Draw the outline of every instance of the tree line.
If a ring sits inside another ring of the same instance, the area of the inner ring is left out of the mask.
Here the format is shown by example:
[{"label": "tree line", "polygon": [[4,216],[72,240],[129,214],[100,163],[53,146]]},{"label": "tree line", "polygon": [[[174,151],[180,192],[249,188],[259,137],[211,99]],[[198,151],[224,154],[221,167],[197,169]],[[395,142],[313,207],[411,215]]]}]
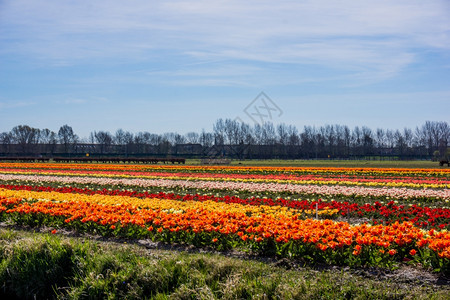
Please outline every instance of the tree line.
[{"label": "tree line", "polygon": [[441,158],[447,156],[450,136],[450,127],[447,122],[428,121],[414,129],[406,128],[402,130],[384,129],[378,128],[374,130],[366,126],[357,126],[351,129],[345,125],[306,126],[300,131],[295,126],[282,123],[276,125],[269,122],[251,125],[230,119],[218,119],[213,125],[213,131],[189,132],[183,135],[175,132],[157,134],[144,131],[135,133],[118,129],[114,134],[107,131],[92,131],[88,138],[80,138],[69,125],[62,125],[57,132],[47,129],[34,128],[27,125],[18,125],[8,132],[0,132],[0,156],[20,156],[29,155],[36,156],[77,155],[130,156],[173,156],[196,157],[222,157],[244,159],[252,158],[263,159],[275,158],[286,159],[297,159],[371,157],[395,157],[401,159],[414,158],[418,159]]}]

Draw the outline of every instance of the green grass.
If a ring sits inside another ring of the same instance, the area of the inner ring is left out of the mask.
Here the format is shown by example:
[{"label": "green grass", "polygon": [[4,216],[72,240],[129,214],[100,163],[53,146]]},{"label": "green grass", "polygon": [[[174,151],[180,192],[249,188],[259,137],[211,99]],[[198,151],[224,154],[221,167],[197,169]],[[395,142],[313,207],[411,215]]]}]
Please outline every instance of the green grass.
[{"label": "green grass", "polygon": [[[351,160],[328,160],[324,159],[316,160],[304,160],[300,159],[294,160],[269,159],[265,160],[254,159],[242,160],[232,159],[230,165],[243,166],[263,166],[286,167],[337,167],[360,168],[426,168],[449,169],[449,166],[439,166],[439,162],[435,162],[427,160]],[[202,165],[201,159],[186,159],[186,165]],[[161,166],[161,163],[157,164]]]},{"label": "green grass", "polygon": [[[278,160],[272,159],[270,160],[232,160],[230,165],[255,166],[273,166],[296,167],[345,167],[368,168],[438,168],[447,169],[450,168],[446,166],[442,167],[439,166],[439,162],[425,161],[416,160],[410,161],[391,161],[369,160]],[[201,161],[197,159],[188,159],[185,164],[194,165],[200,165]]]},{"label": "green grass", "polygon": [[0,298],[35,299],[57,298],[62,299],[448,299],[450,289],[449,285],[439,286],[413,280],[393,280],[386,277],[380,280],[362,275],[343,269],[316,270],[300,268],[289,269],[272,263],[253,260],[232,258],[217,254],[204,254],[162,250],[149,250],[141,246],[121,243],[92,241],[84,238],[73,238],[37,233],[0,229],[0,275],[1,283]]}]

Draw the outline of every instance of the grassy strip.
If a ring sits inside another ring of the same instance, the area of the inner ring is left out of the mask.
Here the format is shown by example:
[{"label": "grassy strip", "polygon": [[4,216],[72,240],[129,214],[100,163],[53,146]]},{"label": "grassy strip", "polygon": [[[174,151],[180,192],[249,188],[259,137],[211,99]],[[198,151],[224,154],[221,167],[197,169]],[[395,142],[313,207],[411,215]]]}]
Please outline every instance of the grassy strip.
[{"label": "grassy strip", "polygon": [[[311,160],[303,159],[287,160],[279,159],[248,159],[244,160],[232,159],[229,165],[236,166],[259,166],[282,167],[316,167],[357,168],[405,168],[442,169],[448,169],[448,166],[440,166],[438,161],[422,160],[345,160],[309,159]],[[199,166],[197,165],[212,166],[209,164],[202,164],[202,159],[186,159],[186,165]],[[50,164],[73,164],[71,163],[56,163],[50,160]],[[108,165],[111,163],[101,163],[100,164]],[[175,164],[174,166],[183,166],[181,165]],[[127,163],[126,165],[136,165]],[[39,165],[44,163],[35,163]],[[136,164],[141,166],[144,164]],[[160,166],[164,164],[157,164]],[[168,165],[172,166],[174,165],[170,164]]]},{"label": "grassy strip", "polygon": [[0,298],[13,297],[19,298],[98,299],[284,299],[446,299],[450,291],[449,285],[437,286],[430,284],[390,280],[389,279],[377,280],[341,271],[326,270],[321,272],[308,269],[289,270],[266,263],[227,257],[214,254],[197,254],[159,250],[150,250],[134,245],[99,242],[44,234],[0,229],[0,276],[2,287],[0,291]]},{"label": "grassy strip", "polygon": [[[421,160],[396,161],[380,160],[281,160],[277,159],[259,160],[253,159],[255,160],[232,160],[230,165],[255,166],[272,166],[295,167],[336,167],[377,168],[442,168],[444,169],[449,167],[440,167],[438,162],[434,162],[426,160],[421,161]],[[192,165],[197,165],[201,164],[201,160],[197,159],[187,159],[185,164]]]}]

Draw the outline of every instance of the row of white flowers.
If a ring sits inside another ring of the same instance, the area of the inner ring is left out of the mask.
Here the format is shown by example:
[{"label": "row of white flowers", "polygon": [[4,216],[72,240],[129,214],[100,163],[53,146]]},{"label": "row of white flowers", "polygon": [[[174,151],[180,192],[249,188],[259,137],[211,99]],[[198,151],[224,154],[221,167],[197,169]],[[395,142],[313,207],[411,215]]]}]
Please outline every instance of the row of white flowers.
[{"label": "row of white flowers", "polygon": [[232,182],[224,181],[197,181],[154,179],[105,178],[91,177],[61,176],[29,175],[0,174],[0,180],[8,181],[11,180],[17,180],[35,182],[57,182],[63,184],[68,184],[72,183],[123,186],[157,187],[172,188],[190,188],[210,190],[236,190],[256,192],[289,192],[303,194],[338,196],[339,195],[347,196],[378,197],[387,197],[395,199],[426,198],[434,198],[446,200],[450,200],[450,189],[428,189],[390,188],[385,187],[379,188],[357,186],[327,185],[308,185],[269,183]]}]

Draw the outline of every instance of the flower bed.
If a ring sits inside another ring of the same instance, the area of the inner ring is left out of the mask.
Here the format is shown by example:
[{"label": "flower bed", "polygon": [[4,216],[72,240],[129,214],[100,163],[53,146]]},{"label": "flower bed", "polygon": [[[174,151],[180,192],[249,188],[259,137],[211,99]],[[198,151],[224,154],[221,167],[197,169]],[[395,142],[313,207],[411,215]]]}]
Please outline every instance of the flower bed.
[{"label": "flower bed", "polygon": [[[446,184],[450,173],[434,174],[440,183],[433,189],[425,188],[431,183],[423,179],[422,188],[375,187],[340,184],[299,184],[288,180],[284,182],[265,182],[264,169],[250,170],[259,176],[242,175],[248,168],[223,168],[225,174],[234,180],[220,180],[220,168],[208,168],[210,173],[197,172],[194,180],[181,179],[192,167],[163,168],[156,166],[149,172],[149,166],[124,166],[122,170],[114,165],[15,164],[14,169],[3,164],[0,173],[0,208],[2,221],[29,226],[51,226],[56,232],[63,228],[92,232],[108,236],[120,236],[134,238],[146,238],[169,243],[184,243],[202,247],[208,246],[223,250],[232,248],[284,257],[294,257],[309,263],[388,266],[401,262],[419,263],[445,273],[450,270],[450,235],[447,230],[450,225],[450,209],[441,205],[437,207],[422,205],[428,203],[446,203],[450,197]],[[409,178],[416,173],[409,171],[378,171],[379,176],[385,177],[387,173],[400,177],[397,182],[406,182],[402,174]],[[269,168],[266,180],[273,181],[275,176],[287,171],[282,168]],[[377,170],[369,170],[366,180],[376,180]],[[277,197],[245,196],[250,193],[267,193]],[[316,198],[310,199],[290,199],[289,194]],[[348,170],[347,175],[360,176],[361,170]],[[142,173],[143,178],[130,178],[130,171],[138,173]],[[144,178],[152,171],[158,179]],[[338,197],[340,201],[328,199],[329,195]],[[309,169],[310,173],[327,171]],[[345,172],[340,168],[332,174]],[[297,170],[292,168],[288,171],[294,174]],[[417,170],[417,174],[424,174],[424,170]],[[108,173],[114,177],[101,177]],[[56,171],[53,175],[44,170]]]}]

